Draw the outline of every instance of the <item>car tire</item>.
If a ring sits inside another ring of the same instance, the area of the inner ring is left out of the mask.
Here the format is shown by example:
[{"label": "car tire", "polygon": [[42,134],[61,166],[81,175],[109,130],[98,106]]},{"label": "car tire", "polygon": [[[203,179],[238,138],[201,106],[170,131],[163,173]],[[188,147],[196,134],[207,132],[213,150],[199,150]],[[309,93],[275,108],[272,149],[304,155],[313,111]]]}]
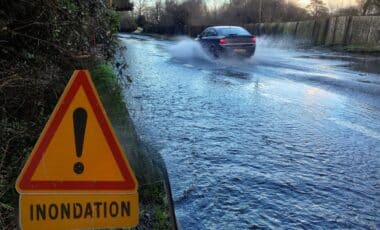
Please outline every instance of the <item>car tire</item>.
[{"label": "car tire", "polygon": [[215,46],[211,46],[209,49],[210,54],[215,58],[218,59],[220,57],[220,53],[219,52]]}]

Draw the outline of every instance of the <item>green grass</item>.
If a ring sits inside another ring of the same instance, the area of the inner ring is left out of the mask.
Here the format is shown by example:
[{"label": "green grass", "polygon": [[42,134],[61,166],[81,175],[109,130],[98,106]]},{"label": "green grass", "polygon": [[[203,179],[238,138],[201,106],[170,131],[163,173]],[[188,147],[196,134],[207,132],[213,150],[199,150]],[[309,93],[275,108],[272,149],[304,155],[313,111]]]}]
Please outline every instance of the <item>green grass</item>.
[{"label": "green grass", "polygon": [[122,120],[124,120],[128,115],[126,104],[124,102],[123,93],[123,89],[121,80],[116,76],[110,63],[104,63],[95,66],[89,70],[96,88],[99,93],[100,97],[109,117],[115,118],[115,122],[119,123],[123,123]]},{"label": "green grass", "polygon": [[[124,101],[123,92],[123,82],[115,74],[112,65],[109,63],[103,63],[90,68],[90,73],[94,83],[108,116],[112,123],[113,127],[125,133],[128,133],[128,137],[119,134],[119,140],[127,153],[128,148],[135,149],[138,151],[138,165],[143,168],[137,171],[144,172],[144,174],[149,174],[150,168],[150,164],[145,164],[141,161],[150,161],[148,153],[144,152],[141,147],[133,137],[132,130],[132,126],[127,107]],[[172,229],[169,214],[169,207],[167,199],[167,196],[163,181],[148,184],[142,179],[147,175],[136,175],[138,179],[140,178],[139,196],[140,204],[140,225],[135,229]],[[132,166],[134,162],[130,161]]]},{"label": "green grass", "polygon": [[147,223],[145,227],[149,229],[172,229],[173,227],[170,221],[169,207],[168,204],[166,191],[163,182],[159,183],[144,185],[139,188],[139,194],[141,205],[140,215],[142,220]]},{"label": "green grass", "polygon": [[[118,79],[114,73],[111,64],[107,63],[103,63],[105,64],[100,64],[94,67],[90,72],[92,76],[95,85],[98,91],[103,92],[110,93],[114,93],[111,95],[107,95],[111,97],[110,99],[115,99],[118,101],[123,102],[122,97],[122,88],[120,84]],[[105,97],[104,99],[109,99]]]},{"label": "green grass", "polygon": [[168,217],[169,219],[168,213],[163,210],[161,209],[163,208],[156,207],[154,210],[154,221],[155,219],[153,226],[154,229],[170,229],[170,225],[168,223]]}]

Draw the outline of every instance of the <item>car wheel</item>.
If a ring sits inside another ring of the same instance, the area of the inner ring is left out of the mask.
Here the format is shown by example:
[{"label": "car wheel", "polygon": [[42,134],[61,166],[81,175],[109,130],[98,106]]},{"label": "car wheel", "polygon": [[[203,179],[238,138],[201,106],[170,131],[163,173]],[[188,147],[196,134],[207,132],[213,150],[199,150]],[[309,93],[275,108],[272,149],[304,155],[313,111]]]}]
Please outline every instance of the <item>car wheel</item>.
[{"label": "car wheel", "polygon": [[209,49],[210,54],[215,58],[219,58],[220,56],[219,52],[216,48],[215,46],[211,46]]}]

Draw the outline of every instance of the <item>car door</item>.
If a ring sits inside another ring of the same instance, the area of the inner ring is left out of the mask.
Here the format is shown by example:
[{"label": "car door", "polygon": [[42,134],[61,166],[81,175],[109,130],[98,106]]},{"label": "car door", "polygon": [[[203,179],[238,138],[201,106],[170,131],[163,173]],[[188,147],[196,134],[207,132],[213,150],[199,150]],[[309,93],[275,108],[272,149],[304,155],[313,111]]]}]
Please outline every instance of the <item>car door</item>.
[{"label": "car door", "polygon": [[208,34],[210,29],[208,28],[204,30],[199,36],[199,40],[202,46],[206,46],[207,44],[207,40]]},{"label": "car door", "polygon": [[202,44],[203,46],[208,48],[212,46],[212,44],[213,46],[216,40],[217,34],[216,30],[212,28],[209,28],[205,30],[204,36],[202,36]]},{"label": "car door", "polygon": [[207,41],[207,46],[210,47],[216,45],[218,40],[217,37],[217,31],[213,28],[211,28],[208,33],[208,35],[206,39]]}]

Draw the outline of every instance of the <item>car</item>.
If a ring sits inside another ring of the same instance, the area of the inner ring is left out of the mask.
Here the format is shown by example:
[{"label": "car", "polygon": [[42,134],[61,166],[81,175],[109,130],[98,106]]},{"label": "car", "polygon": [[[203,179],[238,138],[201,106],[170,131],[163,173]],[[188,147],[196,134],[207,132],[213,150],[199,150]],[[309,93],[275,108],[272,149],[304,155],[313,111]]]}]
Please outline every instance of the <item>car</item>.
[{"label": "car", "polygon": [[213,57],[217,58],[225,56],[236,56],[248,58],[254,55],[256,47],[256,37],[254,36],[245,29],[241,27],[235,26],[213,26],[205,29],[202,33],[197,36],[196,40],[201,44],[204,49],[210,53]]}]

